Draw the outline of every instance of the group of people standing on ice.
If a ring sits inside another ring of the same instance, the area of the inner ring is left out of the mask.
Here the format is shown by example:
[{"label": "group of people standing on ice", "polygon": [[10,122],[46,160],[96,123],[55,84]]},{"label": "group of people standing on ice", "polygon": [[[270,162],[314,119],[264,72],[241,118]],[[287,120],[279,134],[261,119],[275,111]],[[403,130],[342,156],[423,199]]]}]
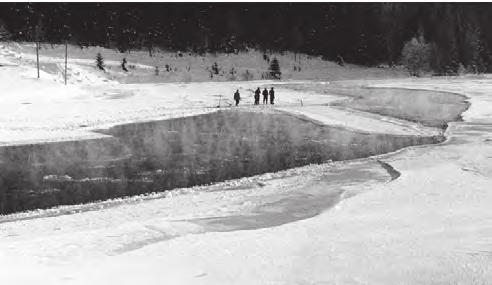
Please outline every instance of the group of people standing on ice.
[{"label": "group of people standing on ice", "polygon": [[[254,95],[254,105],[259,105],[260,103],[260,94],[264,95],[263,96],[263,104],[268,104],[268,99],[270,96],[270,104],[274,105],[275,93],[273,86],[269,91],[265,87],[263,91],[261,91],[259,87],[255,90]],[[234,94],[234,99],[236,103],[236,106],[238,106],[239,102],[241,99],[240,94],[238,89]]]}]

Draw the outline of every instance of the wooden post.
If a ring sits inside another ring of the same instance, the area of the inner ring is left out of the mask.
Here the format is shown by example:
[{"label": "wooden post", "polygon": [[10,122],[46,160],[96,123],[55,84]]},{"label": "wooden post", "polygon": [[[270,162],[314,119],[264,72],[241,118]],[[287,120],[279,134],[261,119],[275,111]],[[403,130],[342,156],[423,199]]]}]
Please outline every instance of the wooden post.
[{"label": "wooden post", "polygon": [[67,84],[67,66],[68,50],[68,45],[66,40],[65,45],[65,65],[64,80],[66,86]]},{"label": "wooden post", "polygon": [[39,63],[39,43],[40,42],[36,41],[36,53],[37,69],[37,76],[38,80],[40,78]]}]

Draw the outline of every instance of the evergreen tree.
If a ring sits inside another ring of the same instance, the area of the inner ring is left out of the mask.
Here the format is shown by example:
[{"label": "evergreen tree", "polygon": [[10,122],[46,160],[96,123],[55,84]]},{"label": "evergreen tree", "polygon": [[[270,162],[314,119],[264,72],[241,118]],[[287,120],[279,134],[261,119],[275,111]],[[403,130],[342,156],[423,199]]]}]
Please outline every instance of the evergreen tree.
[{"label": "evergreen tree", "polygon": [[192,50],[200,52],[236,52],[249,47],[265,51],[289,51],[321,56],[325,59],[336,61],[338,55],[348,63],[371,65],[382,63],[394,63],[400,55],[406,42],[420,31],[425,34],[434,51],[431,61],[431,67],[438,72],[456,71],[462,62],[466,69],[491,72],[492,66],[492,4],[443,3],[266,3],[261,5],[218,3],[171,4],[166,3],[0,3],[0,16],[12,40],[60,43],[69,40],[75,44],[118,48],[123,51],[131,49],[148,49],[150,56],[155,48],[171,50]]},{"label": "evergreen tree", "polygon": [[7,28],[6,28],[4,23],[0,19],[0,41],[5,41],[10,40],[11,36],[11,35]]},{"label": "evergreen tree", "polygon": [[269,70],[270,77],[274,79],[281,79],[281,75],[279,62],[276,57],[272,60],[271,59]]},{"label": "evergreen tree", "polygon": [[462,57],[462,61],[465,66],[468,72],[479,73],[484,71],[484,63],[482,57],[484,49],[481,39],[481,36],[479,28],[476,27],[467,29],[464,34]]},{"label": "evergreen tree", "polygon": [[99,53],[98,52],[96,59],[96,64],[97,68],[103,71],[105,71],[104,62],[102,55]]}]

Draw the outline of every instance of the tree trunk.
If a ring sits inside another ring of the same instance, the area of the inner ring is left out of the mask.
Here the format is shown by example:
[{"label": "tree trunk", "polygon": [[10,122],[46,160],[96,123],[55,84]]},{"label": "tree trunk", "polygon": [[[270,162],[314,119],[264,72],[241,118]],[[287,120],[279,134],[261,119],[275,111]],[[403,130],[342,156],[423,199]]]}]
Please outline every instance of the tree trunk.
[{"label": "tree trunk", "polygon": [[39,42],[36,41],[36,54],[37,70],[37,76],[38,80],[40,78],[39,63]]},{"label": "tree trunk", "polygon": [[64,80],[66,86],[67,84],[67,67],[68,51],[68,45],[66,41],[65,44],[65,65]]}]

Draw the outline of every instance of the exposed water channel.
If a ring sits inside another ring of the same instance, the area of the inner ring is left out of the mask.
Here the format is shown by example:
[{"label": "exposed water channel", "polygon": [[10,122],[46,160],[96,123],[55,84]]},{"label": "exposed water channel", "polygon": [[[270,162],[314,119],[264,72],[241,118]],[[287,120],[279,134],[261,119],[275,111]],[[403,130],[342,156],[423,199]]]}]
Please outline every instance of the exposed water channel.
[{"label": "exposed water channel", "polygon": [[291,168],[309,164],[360,158],[393,151],[408,146],[441,142],[443,137],[428,137],[400,136],[385,134],[367,134],[315,123],[284,114],[237,111],[221,111],[208,114],[161,121],[127,124],[98,131],[111,137],[89,140],[0,147],[0,213],[5,214],[25,210],[80,203],[205,184]]}]

